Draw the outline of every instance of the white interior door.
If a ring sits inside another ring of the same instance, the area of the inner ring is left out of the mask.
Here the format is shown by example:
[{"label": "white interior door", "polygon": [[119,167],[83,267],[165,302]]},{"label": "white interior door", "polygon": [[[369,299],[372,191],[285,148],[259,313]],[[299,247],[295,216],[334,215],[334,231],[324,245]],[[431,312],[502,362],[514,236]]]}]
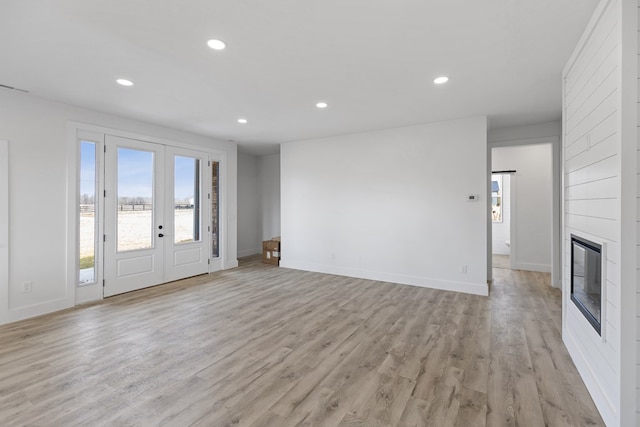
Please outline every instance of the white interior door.
[{"label": "white interior door", "polygon": [[166,185],[167,189],[165,247],[165,281],[170,281],[201,274],[208,273],[210,235],[209,228],[210,206],[209,177],[211,173],[207,153],[166,146]]},{"label": "white interior door", "polygon": [[165,212],[165,176],[164,146],[156,144],[107,135],[105,139],[105,221],[104,244],[104,297],[140,289],[164,282],[164,269],[163,265],[165,234],[164,218]]}]

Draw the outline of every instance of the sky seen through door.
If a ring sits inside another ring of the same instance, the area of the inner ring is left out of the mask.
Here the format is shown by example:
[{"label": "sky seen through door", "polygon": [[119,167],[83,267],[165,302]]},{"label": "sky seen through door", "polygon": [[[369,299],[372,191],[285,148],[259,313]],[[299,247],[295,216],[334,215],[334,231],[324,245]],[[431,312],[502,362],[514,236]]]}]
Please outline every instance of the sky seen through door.
[{"label": "sky seen through door", "polygon": [[[118,164],[119,184],[118,193],[120,197],[152,199],[152,185],[148,178],[148,169],[139,166],[148,162],[149,152],[126,149],[119,149],[118,156]],[[184,201],[194,198],[194,158],[176,156],[175,165],[175,202]],[[95,145],[91,144],[84,144],[81,154],[80,165],[82,179],[80,185],[80,194],[93,198],[95,189],[96,178],[95,173],[96,160]]]}]

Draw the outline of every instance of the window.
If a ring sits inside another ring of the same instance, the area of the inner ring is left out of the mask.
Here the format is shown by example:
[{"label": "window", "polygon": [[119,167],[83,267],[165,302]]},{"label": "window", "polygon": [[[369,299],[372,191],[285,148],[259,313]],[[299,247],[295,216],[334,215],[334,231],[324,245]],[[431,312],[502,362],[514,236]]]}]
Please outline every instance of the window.
[{"label": "window", "polygon": [[97,244],[96,193],[96,188],[97,184],[96,177],[97,162],[96,151],[96,143],[82,140],[80,143],[80,165],[78,205],[79,213],[79,272],[78,283],[81,285],[96,283],[96,248]]},{"label": "window", "polygon": [[211,218],[212,224],[211,228],[212,238],[212,257],[217,259],[220,255],[219,244],[220,235],[219,234],[219,207],[220,203],[219,196],[219,185],[220,163],[216,161],[212,161],[212,167],[211,208]]}]

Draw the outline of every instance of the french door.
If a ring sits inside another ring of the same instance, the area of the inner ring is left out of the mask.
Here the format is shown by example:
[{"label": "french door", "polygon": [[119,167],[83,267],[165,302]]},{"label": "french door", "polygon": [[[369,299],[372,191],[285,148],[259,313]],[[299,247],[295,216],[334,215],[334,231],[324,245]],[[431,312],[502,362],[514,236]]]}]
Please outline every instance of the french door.
[{"label": "french door", "polygon": [[210,204],[205,202],[210,186],[210,168],[206,153],[108,135],[105,139],[105,151],[104,288],[105,297],[139,289],[178,279],[208,272],[209,252],[209,232]]}]

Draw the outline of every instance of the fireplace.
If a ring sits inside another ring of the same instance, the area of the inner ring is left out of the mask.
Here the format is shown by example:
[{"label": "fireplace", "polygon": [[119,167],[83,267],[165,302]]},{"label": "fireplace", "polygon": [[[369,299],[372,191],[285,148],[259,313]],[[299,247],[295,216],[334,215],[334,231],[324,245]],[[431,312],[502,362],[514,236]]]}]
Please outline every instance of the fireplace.
[{"label": "fireplace", "polygon": [[598,333],[601,335],[602,299],[602,245],[572,234],[571,239],[571,299]]}]

